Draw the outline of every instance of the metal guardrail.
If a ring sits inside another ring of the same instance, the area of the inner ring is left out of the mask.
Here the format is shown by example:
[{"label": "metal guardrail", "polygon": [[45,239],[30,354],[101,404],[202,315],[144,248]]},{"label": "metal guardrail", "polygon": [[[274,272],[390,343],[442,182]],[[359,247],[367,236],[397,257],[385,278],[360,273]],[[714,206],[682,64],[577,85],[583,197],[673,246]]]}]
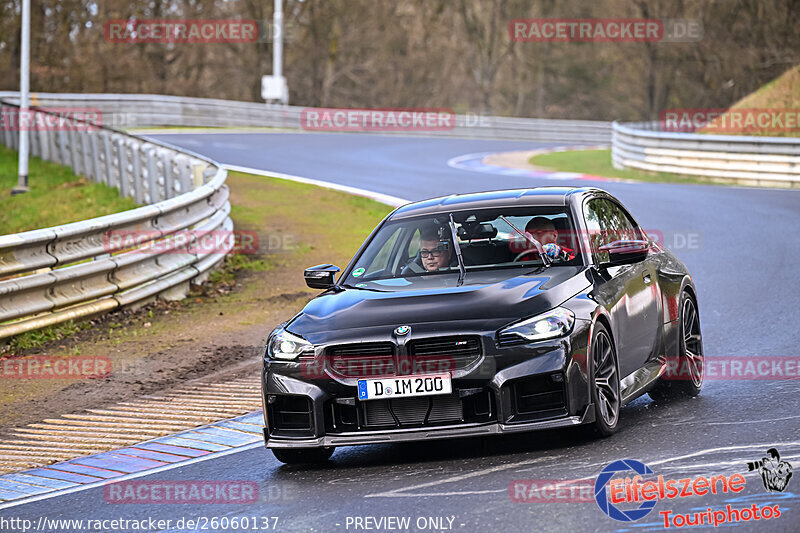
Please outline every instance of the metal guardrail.
[{"label": "metal guardrail", "polygon": [[[213,99],[141,94],[92,94],[37,93],[33,95],[38,106],[53,106],[90,107],[100,110],[105,124],[122,127],[173,126],[202,127],[268,127],[296,130],[302,129],[301,114],[304,109],[314,109],[295,106],[282,106]],[[559,142],[609,145],[611,138],[611,122],[593,121],[518,118],[467,114],[456,116],[454,129],[440,131],[404,131],[396,133],[403,135],[448,136],[488,139]],[[0,98],[15,98],[17,93],[0,93]]]},{"label": "metal guardrail", "polygon": [[722,135],[692,134],[658,131],[659,122],[645,123],[621,124],[615,122],[613,126],[612,145],[612,161],[615,168],[624,169],[629,168],[739,181],[743,184],[800,187],[800,138],[788,138]]},{"label": "metal guardrail", "polygon": [[[157,296],[168,299],[180,298],[186,293],[189,283],[201,281],[232,247],[232,239],[214,251],[196,252],[191,246],[199,236],[211,231],[232,231],[226,170],[207,158],[103,127],[88,131],[49,131],[38,129],[30,130],[31,154],[69,167],[94,181],[117,187],[121,195],[130,196],[146,206],[124,212],[49,228],[0,236],[0,339],[70,320],[89,317],[128,305],[145,303]],[[143,236],[134,248],[116,249],[109,232]],[[0,143],[17,149],[19,134],[7,127],[0,131]],[[175,248],[164,244],[165,239],[187,229],[188,246]],[[0,100],[0,123],[10,124],[8,115],[17,113],[16,105]]]}]

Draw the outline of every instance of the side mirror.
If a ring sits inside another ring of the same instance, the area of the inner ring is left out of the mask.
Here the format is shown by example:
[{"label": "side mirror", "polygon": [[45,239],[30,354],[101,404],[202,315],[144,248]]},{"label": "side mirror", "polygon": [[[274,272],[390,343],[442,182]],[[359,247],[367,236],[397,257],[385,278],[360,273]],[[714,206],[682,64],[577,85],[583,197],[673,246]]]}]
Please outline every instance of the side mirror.
[{"label": "side mirror", "polygon": [[323,264],[308,268],[304,272],[304,278],[308,287],[316,289],[328,289],[334,287],[334,277],[340,271],[340,267],[330,264]]},{"label": "side mirror", "polygon": [[651,247],[651,243],[646,240],[619,240],[600,246],[598,252],[608,252],[609,256],[609,260],[600,264],[601,267],[612,266],[637,263],[644,260],[647,256]]}]

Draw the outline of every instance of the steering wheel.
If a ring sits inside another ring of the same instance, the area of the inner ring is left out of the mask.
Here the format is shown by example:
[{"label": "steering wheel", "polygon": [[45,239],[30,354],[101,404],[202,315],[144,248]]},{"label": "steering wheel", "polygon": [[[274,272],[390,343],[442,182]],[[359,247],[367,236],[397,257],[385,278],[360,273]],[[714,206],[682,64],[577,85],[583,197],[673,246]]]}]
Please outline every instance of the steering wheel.
[{"label": "steering wheel", "polygon": [[416,257],[406,264],[401,270],[400,275],[405,275],[411,273],[416,273],[416,274],[425,272],[426,270],[416,262]]},{"label": "steering wheel", "polygon": [[528,255],[536,254],[537,257],[541,257],[538,251],[534,249],[535,250],[527,250],[520,253],[515,257],[514,262],[522,261],[522,258]]}]

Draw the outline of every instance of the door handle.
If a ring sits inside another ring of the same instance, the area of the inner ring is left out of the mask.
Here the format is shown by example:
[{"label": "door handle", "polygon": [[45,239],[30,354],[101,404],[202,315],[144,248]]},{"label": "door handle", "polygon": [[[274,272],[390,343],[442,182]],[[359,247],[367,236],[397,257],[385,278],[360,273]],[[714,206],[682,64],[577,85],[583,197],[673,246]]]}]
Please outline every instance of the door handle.
[{"label": "door handle", "polygon": [[644,273],[643,276],[644,283],[649,285],[651,282],[651,277],[649,273]]}]

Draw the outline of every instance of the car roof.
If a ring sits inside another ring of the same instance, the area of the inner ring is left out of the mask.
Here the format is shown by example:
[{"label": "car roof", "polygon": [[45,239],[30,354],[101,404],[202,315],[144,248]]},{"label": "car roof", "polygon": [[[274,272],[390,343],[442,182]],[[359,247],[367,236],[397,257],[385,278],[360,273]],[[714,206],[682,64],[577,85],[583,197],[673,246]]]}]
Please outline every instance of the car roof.
[{"label": "car roof", "polygon": [[605,192],[600,189],[588,187],[572,187],[548,186],[522,189],[511,189],[462,194],[457,194],[430,199],[412,203],[399,207],[392,215],[392,219],[403,218],[442,213],[442,212],[503,207],[548,206],[566,206],[570,196],[592,193]]}]

